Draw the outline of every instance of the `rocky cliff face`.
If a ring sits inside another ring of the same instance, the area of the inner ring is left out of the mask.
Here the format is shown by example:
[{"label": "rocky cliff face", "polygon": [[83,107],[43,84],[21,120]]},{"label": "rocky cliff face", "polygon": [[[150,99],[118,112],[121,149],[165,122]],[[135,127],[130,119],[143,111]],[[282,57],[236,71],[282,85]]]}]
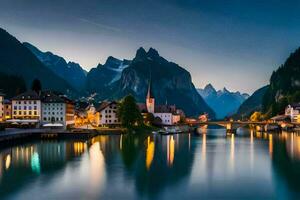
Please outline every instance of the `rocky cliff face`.
[{"label": "rocky cliff face", "polygon": [[222,119],[228,116],[229,116],[233,115],[237,111],[239,107],[249,96],[248,94],[242,94],[239,92],[231,92],[229,91],[225,88],[222,90],[215,91],[217,90],[210,84],[207,84],[204,89],[198,89],[199,94],[203,97],[206,103],[215,111],[217,120],[218,119]]},{"label": "rocky cliff face", "polygon": [[115,83],[120,80],[123,70],[128,67],[131,62],[132,61],[126,60],[120,60],[110,56],[107,60],[104,65],[100,64],[95,68],[93,68],[88,72],[87,77],[86,84],[86,88],[89,93],[99,93],[103,98],[111,96],[111,88],[113,88]]},{"label": "rocky cliff face", "polygon": [[120,80],[115,83],[114,86],[116,92],[113,96],[116,98],[121,98],[128,94],[134,95],[138,102],[145,102],[148,85],[151,79],[152,85],[152,91],[157,104],[174,104],[179,108],[183,109],[189,116],[193,115],[196,116],[202,113],[209,113],[210,117],[214,117],[214,113],[197,92],[192,82],[189,72],[176,64],[168,61],[159,55],[155,49],[151,48],[147,52],[141,47],[137,52],[135,57],[127,68],[123,70]]}]

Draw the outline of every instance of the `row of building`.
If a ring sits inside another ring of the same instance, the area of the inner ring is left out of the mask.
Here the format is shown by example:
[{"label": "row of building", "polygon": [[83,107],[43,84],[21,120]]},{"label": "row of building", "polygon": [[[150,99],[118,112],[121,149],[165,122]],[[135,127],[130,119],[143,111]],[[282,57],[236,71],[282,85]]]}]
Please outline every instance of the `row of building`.
[{"label": "row of building", "polygon": [[292,103],[294,104],[289,104],[285,109],[285,116],[286,116],[292,121],[290,122],[295,122],[300,123],[300,103]]},{"label": "row of building", "polygon": [[28,91],[26,92],[14,97],[10,100],[4,100],[4,94],[0,94],[0,121],[5,121],[18,124],[37,124],[44,127],[51,126],[63,127],[65,128],[69,125],[74,124],[75,110],[74,102],[63,95],[50,91],[46,91],[38,93],[34,91]]},{"label": "row of building", "polygon": [[[50,91],[45,91],[38,93],[34,91],[28,91],[8,100],[4,99],[4,94],[0,94],[0,121],[5,121],[20,124],[36,124],[42,127],[63,127],[65,128],[69,126],[82,127],[90,125],[93,126],[119,126],[121,122],[117,115],[118,101],[107,102],[103,102],[98,105],[90,104],[86,102],[75,102],[69,99],[65,95]],[[148,92],[146,98],[146,103],[139,103],[138,106],[142,114],[151,113],[163,125],[173,125],[179,122],[184,115],[183,110],[177,109],[175,105],[155,105],[155,99],[151,92],[151,84],[149,84]]]},{"label": "row of building", "polygon": [[[112,102],[102,102],[101,104],[97,105],[90,104],[83,102],[77,105],[75,119],[75,124],[77,127],[82,126],[89,124],[96,126],[117,126],[121,123],[117,115],[118,102],[114,101]],[[147,103],[138,103],[137,105],[139,109],[143,116],[145,116],[149,113],[153,114],[154,118],[157,119],[158,123],[162,125],[173,125],[179,123],[184,116],[184,111],[177,109],[175,105],[155,105],[155,99],[151,92],[151,85],[150,83],[145,101]]]}]

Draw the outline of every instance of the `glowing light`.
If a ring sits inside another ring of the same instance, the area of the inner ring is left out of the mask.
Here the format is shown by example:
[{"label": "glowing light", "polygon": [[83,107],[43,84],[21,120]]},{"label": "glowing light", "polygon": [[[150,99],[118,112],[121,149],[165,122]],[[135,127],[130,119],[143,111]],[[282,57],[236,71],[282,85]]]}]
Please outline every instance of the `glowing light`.
[{"label": "glowing light", "polygon": [[82,142],[74,142],[74,148],[73,146],[75,155],[80,155],[84,152],[86,148],[86,144]]},{"label": "glowing light", "polygon": [[89,172],[91,176],[89,177],[91,177],[89,181],[90,181],[89,189],[91,189],[91,191],[98,191],[101,187],[105,180],[105,168],[103,152],[101,150],[100,146],[100,142],[97,141],[89,148],[90,164]]},{"label": "glowing light", "polygon": [[273,138],[272,134],[269,134],[269,151],[271,158],[273,154]]},{"label": "glowing light", "polygon": [[38,174],[40,174],[40,163],[39,156],[37,152],[36,152],[32,155],[31,160],[31,167],[32,171]]},{"label": "glowing light", "polygon": [[202,141],[202,155],[205,160],[206,152],[206,134],[201,135],[203,136]]},{"label": "glowing light", "polygon": [[8,154],[5,159],[5,168],[6,170],[9,169],[9,168],[11,164],[11,156],[12,155]]},{"label": "glowing light", "polygon": [[169,137],[168,140],[167,146],[168,148],[167,155],[168,165],[171,166],[173,165],[175,150],[175,142],[173,136],[167,136]]},{"label": "glowing light", "polygon": [[232,166],[234,166],[234,162],[235,150],[235,138],[234,134],[231,134],[231,145],[230,154],[230,158]]},{"label": "glowing light", "polygon": [[153,160],[155,151],[155,143],[152,141],[150,141],[150,136],[148,136],[147,141],[146,157],[146,166],[148,170],[149,170]]}]

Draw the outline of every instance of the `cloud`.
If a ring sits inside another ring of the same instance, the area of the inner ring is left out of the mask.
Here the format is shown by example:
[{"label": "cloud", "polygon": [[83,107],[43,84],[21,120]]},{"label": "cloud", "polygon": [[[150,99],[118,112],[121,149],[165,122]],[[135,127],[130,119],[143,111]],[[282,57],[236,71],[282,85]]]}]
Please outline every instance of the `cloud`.
[{"label": "cloud", "polygon": [[115,27],[99,23],[83,18],[79,18],[79,22],[80,21],[84,23],[92,25],[97,27],[103,29],[110,31],[117,32],[122,32],[124,31],[120,29]]}]

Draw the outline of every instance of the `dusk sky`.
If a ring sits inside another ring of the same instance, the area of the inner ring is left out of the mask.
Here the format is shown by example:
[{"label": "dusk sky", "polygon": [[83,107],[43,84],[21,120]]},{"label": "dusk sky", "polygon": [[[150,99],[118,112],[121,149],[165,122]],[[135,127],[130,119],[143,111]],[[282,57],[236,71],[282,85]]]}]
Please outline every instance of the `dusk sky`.
[{"label": "dusk sky", "polygon": [[138,47],[142,46],[146,49],[150,47],[157,49],[162,56],[169,60],[177,63],[188,70],[191,74],[196,87],[204,87],[207,83],[211,83],[218,89],[225,87],[231,90],[251,93],[255,90],[267,84],[272,71],[282,64],[289,54],[300,46],[300,1],[284,1],[278,0],[268,1],[258,0],[260,1],[223,0],[216,1],[194,0],[65,0],[0,0],[0,26],[23,42],[27,41],[44,51],[50,51],[63,57],[68,61],[78,62],[83,67],[88,70],[100,63],[104,63],[107,57],[111,55],[118,58],[132,59]]}]

